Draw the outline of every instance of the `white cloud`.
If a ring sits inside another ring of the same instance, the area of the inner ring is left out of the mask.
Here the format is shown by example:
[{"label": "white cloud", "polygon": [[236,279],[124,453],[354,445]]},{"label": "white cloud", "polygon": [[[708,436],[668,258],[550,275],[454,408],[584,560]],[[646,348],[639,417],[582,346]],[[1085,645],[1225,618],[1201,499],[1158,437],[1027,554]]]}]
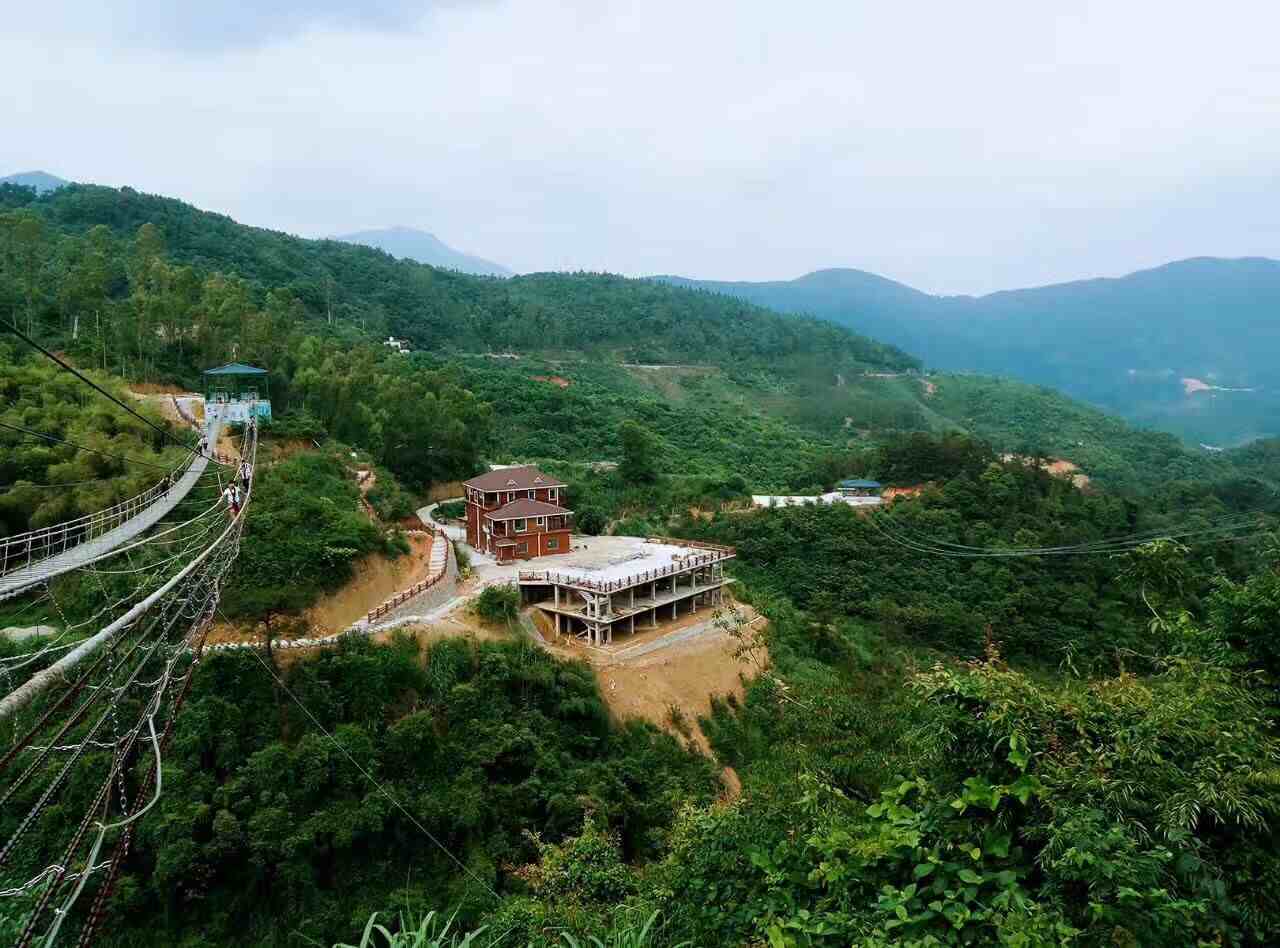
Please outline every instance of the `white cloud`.
[{"label": "white cloud", "polygon": [[158,18],[159,2],[136,2],[106,24],[92,5],[53,4],[48,17],[0,37],[0,77],[14,94],[0,103],[0,168],[42,167],[67,176],[172,194],[251,223],[319,235],[395,223],[425,227],[450,243],[522,270],[575,267],[749,279],[789,277],[821,266],[858,266],[937,291],[964,292],[1121,271],[1193,254],[1280,254],[1280,201],[1273,186],[1280,154],[1280,72],[1271,42],[1280,13],[1256,3],[1083,3],[1059,10],[1039,4],[690,2],[327,3],[228,14],[209,4],[179,19]]}]

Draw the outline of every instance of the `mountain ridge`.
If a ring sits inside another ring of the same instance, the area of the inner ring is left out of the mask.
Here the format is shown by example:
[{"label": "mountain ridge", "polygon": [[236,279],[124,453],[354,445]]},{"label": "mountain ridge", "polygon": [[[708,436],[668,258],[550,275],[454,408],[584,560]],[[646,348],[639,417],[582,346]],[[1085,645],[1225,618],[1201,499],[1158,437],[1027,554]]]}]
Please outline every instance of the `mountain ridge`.
[{"label": "mountain ridge", "polygon": [[24,171],[0,177],[0,185],[9,184],[34,188],[39,195],[66,186],[72,182],[41,170]]},{"label": "mountain ridge", "polygon": [[498,263],[457,250],[442,241],[432,233],[403,225],[395,225],[390,227],[364,230],[328,238],[337,241],[357,244],[382,250],[398,258],[407,258],[418,262],[480,276],[511,277],[515,272]]},{"label": "mountain ridge", "polygon": [[[681,277],[655,277],[689,288],[730,295],[778,310],[824,318],[917,354],[932,368],[1004,375],[1056,388],[1141,424],[1169,430],[1191,441],[1233,445],[1276,434],[1280,401],[1280,261],[1258,256],[1232,258],[1197,256],[1126,274],[1000,291],[980,296],[939,296],[867,272],[846,267],[814,271],[790,281],[741,282],[705,281]],[[1180,383],[1184,377],[1213,380],[1228,388],[1255,388],[1255,393],[1188,393]]]}]

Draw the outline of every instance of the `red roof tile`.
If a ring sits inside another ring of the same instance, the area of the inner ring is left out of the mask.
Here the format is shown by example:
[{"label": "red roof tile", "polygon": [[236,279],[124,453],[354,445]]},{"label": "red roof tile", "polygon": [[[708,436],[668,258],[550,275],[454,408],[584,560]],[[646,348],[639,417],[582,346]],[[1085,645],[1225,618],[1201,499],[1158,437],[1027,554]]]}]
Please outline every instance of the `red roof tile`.
[{"label": "red roof tile", "polygon": [[464,486],[487,492],[568,486],[563,482],[542,472],[535,465],[524,465],[514,467],[497,469],[478,476],[464,482]]},{"label": "red roof tile", "polygon": [[487,519],[496,520],[526,519],[531,517],[565,515],[572,514],[571,510],[553,504],[525,499],[519,499],[507,504],[496,511],[484,514]]}]

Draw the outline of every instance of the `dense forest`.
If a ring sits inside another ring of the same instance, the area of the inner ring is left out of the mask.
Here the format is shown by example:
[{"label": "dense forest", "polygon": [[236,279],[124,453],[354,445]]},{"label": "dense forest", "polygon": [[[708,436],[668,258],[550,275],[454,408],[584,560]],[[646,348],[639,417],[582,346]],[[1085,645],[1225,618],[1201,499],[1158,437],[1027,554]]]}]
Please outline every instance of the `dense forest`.
[{"label": "dense forest", "polygon": [[[37,197],[32,189],[0,185],[0,211],[6,211],[0,245],[21,278],[0,291],[0,310],[67,318],[94,305],[75,294],[101,299],[121,292],[128,261],[111,249],[115,242],[133,240],[143,227],[163,243],[175,275],[159,281],[176,294],[187,293],[183,312],[191,313],[203,278],[215,273],[235,274],[245,282],[236,288],[256,310],[273,303],[277,311],[294,307],[311,319],[409,339],[415,348],[446,351],[567,350],[616,354],[636,362],[772,363],[794,357],[825,356],[835,367],[864,365],[900,369],[918,367],[918,361],[901,351],[818,320],[794,320],[746,303],[603,274],[542,274],[506,280],[476,277],[393,258],[384,252],[336,241],[314,241],[249,227],[172,199],[141,194],[133,190],[74,185]],[[176,308],[156,300],[157,325]],[[216,311],[226,304],[220,298],[199,309]],[[76,279],[59,280],[60,272],[70,269]],[[135,263],[146,250],[132,254]]]},{"label": "dense forest", "polygon": [[[742,644],[746,700],[719,700],[702,724],[719,764],[733,766],[743,790],[728,800],[709,760],[649,726],[610,721],[588,667],[555,659],[516,633],[497,645],[445,639],[424,649],[408,636],[386,646],[360,642],[276,669],[289,690],[275,688],[254,655],[221,654],[203,669],[176,743],[158,816],[147,823],[116,900],[121,919],[108,944],[328,943],[354,937],[370,914],[442,912],[515,946],[565,944],[562,934],[618,933],[658,913],[646,945],[1271,944],[1280,934],[1274,887],[1256,882],[1280,878],[1280,744],[1275,731],[1280,586],[1274,516],[1259,515],[1240,542],[1165,541],[1078,557],[947,558],[900,546],[891,537],[986,548],[1092,542],[1154,530],[1209,529],[1239,509],[1207,490],[1192,521],[1157,496],[1141,502],[1078,488],[963,436],[920,436],[892,442],[862,460],[891,480],[934,480],[923,494],[868,516],[840,506],[721,513],[680,523],[683,533],[738,545],[738,595],[769,616],[768,627],[728,626]],[[347,759],[347,752],[406,808],[393,807]],[[304,704],[338,743],[328,743],[292,700]],[[643,463],[629,457],[626,477],[643,481]],[[293,460],[279,465],[285,482],[302,476]]]}]

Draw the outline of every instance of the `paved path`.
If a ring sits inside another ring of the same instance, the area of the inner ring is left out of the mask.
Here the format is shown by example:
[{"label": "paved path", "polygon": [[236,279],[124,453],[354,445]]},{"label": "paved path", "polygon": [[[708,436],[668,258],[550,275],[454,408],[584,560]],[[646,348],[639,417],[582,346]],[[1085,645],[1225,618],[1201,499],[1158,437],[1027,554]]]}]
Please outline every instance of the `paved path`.
[{"label": "paved path", "polygon": [[[92,562],[148,530],[164,518],[189,492],[203,474],[209,462],[206,456],[197,456],[174,487],[136,516],[98,537],[0,577],[0,601],[15,596],[36,585]],[[220,419],[215,412],[208,422],[208,434],[210,450],[215,452],[221,425]]]}]

